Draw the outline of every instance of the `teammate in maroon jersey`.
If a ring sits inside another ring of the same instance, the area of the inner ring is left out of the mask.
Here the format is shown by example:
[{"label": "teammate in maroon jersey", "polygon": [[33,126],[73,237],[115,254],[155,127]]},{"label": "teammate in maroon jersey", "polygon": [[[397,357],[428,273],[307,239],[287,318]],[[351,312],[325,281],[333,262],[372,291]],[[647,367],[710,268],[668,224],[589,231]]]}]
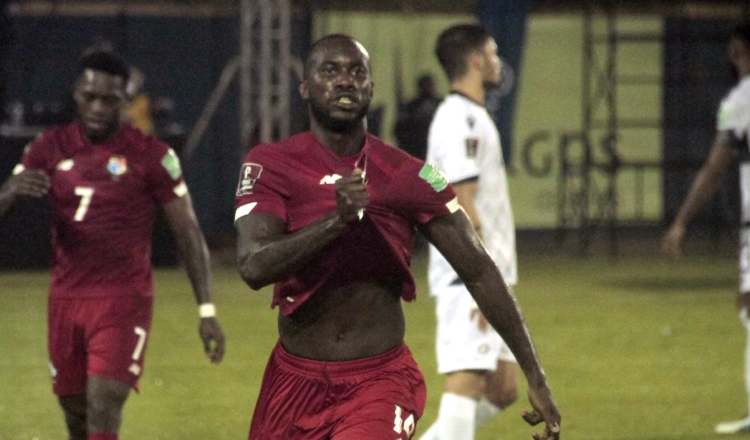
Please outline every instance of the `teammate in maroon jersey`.
[{"label": "teammate in maroon jersey", "polygon": [[16,205],[31,198],[47,197],[51,208],[53,256],[49,308],[49,349],[54,390],[63,409],[71,440],[117,440],[123,403],[141,375],[152,315],[153,295],[151,257],[151,233],[158,207],[162,207],[186,267],[199,308],[200,323],[199,330],[206,353],[212,362],[220,362],[224,353],[224,336],[215,315],[210,286],[209,256],[176,155],[168,146],[120,121],[125,102],[125,88],[128,78],[129,65],[116,54],[100,52],[83,57],[74,95],[80,119],[70,125],[49,130],[28,146],[21,162],[0,190],[0,217],[4,217]]},{"label": "teammate in maroon jersey", "polygon": [[274,145],[260,145],[251,150],[242,166],[237,193],[238,268],[243,279],[254,290],[275,282],[273,306],[279,306],[278,326],[280,338],[267,367],[249,433],[250,440],[410,439],[424,408],[426,391],[423,377],[404,342],[405,322],[401,300],[413,300],[416,292],[409,268],[416,227],[443,253],[466,284],[488,320],[509,344],[528,380],[532,409],[523,416],[532,426],[545,421],[545,432],[533,436],[538,439],[558,439],[560,418],[520,312],[505,283],[458,203],[453,189],[438,170],[366,133],[366,115],[373,91],[368,54],[359,42],[346,35],[331,35],[314,43],[299,91],[308,104],[312,130]]}]

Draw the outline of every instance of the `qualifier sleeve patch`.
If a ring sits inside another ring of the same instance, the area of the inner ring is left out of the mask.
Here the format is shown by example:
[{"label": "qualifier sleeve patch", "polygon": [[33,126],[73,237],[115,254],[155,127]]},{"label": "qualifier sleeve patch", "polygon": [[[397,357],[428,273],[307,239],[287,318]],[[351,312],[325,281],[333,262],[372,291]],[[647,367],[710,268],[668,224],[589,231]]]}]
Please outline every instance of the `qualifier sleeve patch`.
[{"label": "qualifier sleeve patch", "polygon": [[254,163],[243,163],[240,173],[240,178],[236,194],[238,197],[254,193],[253,192],[255,183],[260,176],[263,169],[262,165]]},{"label": "qualifier sleeve patch", "polygon": [[161,163],[163,167],[167,170],[173,180],[177,180],[182,173],[179,159],[173,150],[170,148],[167,154],[162,158]]},{"label": "qualifier sleeve patch", "polygon": [[440,170],[431,165],[432,164],[425,163],[418,176],[430,184],[436,192],[440,192],[448,186],[448,181]]}]

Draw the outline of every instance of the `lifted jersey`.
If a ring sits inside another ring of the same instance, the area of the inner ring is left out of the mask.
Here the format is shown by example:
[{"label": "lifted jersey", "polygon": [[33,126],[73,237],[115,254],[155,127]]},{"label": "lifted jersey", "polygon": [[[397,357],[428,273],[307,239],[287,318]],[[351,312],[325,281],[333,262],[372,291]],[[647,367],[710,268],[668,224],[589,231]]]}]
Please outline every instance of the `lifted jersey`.
[{"label": "lifted jersey", "polygon": [[288,232],[297,231],[336,209],[335,182],[343,176],[347,176],[357,167],[365,171],[370,202],[360,222],[353,223],[315,258],[292,275],[276,284],[272,306],[279,306],[283,315],[290,315],[315,292],[362,282],[376,282],[391,286],[408,302],[415,297],[414,281],[409,268],[413,248],[416,225],[425,223],[437,216],[448,215],[458,209],[454,191],[439,171],[369,134],[360,154],[343,159],[324,147],[309,131],[275,144],[261,144],[249,152],[242,166],[237,189],[237,204],[235,220],[251,213],[268,213],[280,218],[285,224]]},{"label": "lifted jersey", "polygon": [[127,124],[123,125],[118,135],[104,145],[92,145],[83,134],[81,125],[77,122],[67,126],[54,128],[46,132],[26,149],[21,164],[17,165],[13,173],[19,173],[25,169],[43,170],[50,177],[51,187],[48,197],[52,224],[52,280],[50,294],[52,298],[84,298],[139,294],[152,296],[151,236],[158,206],[187,193],[178,158],[170,148],[152,136],[147,136]]},{"label": "lifted jersey", "polygon": [[[443,171],[448,179],[454,183],[477,178],[477,191],[474,203],[481,226],[481,235],[488,252],[497,265],[507,284],[514,285],[517,280],[517,271],[515,241],[515,229],[508,192],[506,175],[501,153],[499,134],[495,125],[484,107],[459,94],[450,94],[440,105],[430,126],[427,161]],[[433,292],[456,282],[458,276],[442,255],[432,245],[430,249],[429,280]]]}]

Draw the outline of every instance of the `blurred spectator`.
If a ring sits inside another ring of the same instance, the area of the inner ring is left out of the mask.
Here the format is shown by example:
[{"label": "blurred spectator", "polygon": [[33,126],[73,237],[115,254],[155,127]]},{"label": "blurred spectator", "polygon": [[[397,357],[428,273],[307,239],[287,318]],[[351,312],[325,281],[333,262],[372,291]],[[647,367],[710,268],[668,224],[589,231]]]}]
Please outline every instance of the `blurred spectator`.
[{"label": "blurred spectator", "polygon": [[143,132],[143,133],[150,134],[154,133],[154,126],[152,114],[151,101],[147,94],[144,92],[143,87],[145,81],[145,77],[142,71],[136,67],[131,66],[130,71],[130,78],[126,86],[126,95],[128,102],[125,108],[124,117],[129,123]]},{"label": "blurred spectator", "polygon": [[413,99],[400,107],[394,132],[399,148],[420,159],[424,160],[426,156],[428,131],[433,116],[442,99],[436,94],[434,78],[427,73],[418,78],[418,95]]}]

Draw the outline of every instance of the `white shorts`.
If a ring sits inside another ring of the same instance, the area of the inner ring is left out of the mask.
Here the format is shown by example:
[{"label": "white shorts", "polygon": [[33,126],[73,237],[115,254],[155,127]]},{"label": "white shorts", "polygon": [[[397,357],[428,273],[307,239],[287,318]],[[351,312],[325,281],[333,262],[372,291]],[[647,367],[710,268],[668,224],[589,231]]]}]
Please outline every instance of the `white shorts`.
[{"label": "white shorts", "polygon": [[740,231],[739,267],[740,274],[739,287],[739,292],[741,293],[750,292],[750,227],[746,226],[743,226]]},{"label": "white shorts", "polygon": [[444,288],[437,292],[434,292],[437,304],[436,311],[438,325],[437,330],[436,346],[438,369],[438,373],[443,374],[459,371],[470,370],[485,370],[493,372],[497,369],[497,361],[501,360],[515,363],[516,360],[509,348],[496,331],[490,327],[485,331],[479,331],[476,318],[472,321],[471,314],[475,307],[473,299],[463,284]]}]

